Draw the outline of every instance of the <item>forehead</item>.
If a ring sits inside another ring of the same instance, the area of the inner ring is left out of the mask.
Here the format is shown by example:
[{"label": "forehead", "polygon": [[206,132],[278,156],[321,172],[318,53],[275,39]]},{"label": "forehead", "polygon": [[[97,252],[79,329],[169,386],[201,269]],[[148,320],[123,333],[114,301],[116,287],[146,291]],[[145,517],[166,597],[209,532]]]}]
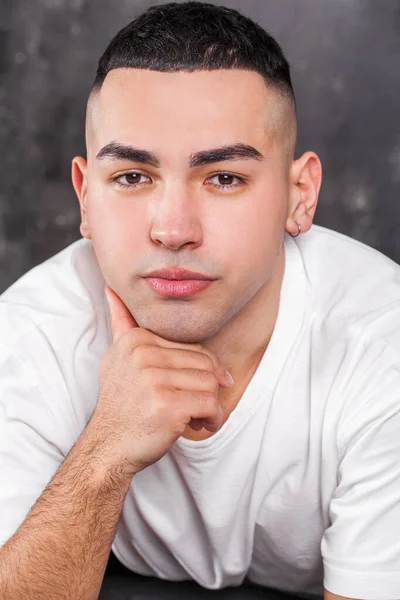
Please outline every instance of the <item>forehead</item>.
[{"label": "forehead", "polygon": [[168,73],[143,69],[119,68],[108,72],[99,94],[95,99],[89,115],[93,152],[113,140],[135,142],[144,147],[157,146],[157,142],[175,145],[178,141],[187,147],[210,147],[239,140],[260,145],[264,145],[269,132],[271,138],[276,125],[278,100],[275,92],[266,86],[264,80],[258,73],[245,70],[223,69],[212,71],[177,72]]}]

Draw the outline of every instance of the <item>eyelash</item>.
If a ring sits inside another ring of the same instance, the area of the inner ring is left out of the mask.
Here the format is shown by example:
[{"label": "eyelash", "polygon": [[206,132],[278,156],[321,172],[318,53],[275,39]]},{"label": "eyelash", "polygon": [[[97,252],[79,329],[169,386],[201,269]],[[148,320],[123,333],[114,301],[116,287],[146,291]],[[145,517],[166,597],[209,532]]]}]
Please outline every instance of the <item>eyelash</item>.
[{"label": "eyelash", "polygon": [[[237,175],[232,174],[228,172],[220,172],[214,174],[210,179],[220,176],[226,175],[235,179],[239,180],[239,183],[233,184],[224,184],[220,185],[214,184],[210,184],[214,187],[220,189],[233,189],[245,184],[245,180]],[[117,183],[117,185],[123,188],[127,188],[136,187],[142,183],[135,182],[137,183],[128,184],[122,183],[118,180],[123,177],[129,175],[137,175],[147,177],[147,176],[141,173],[137,172],[128,172],[120,175],[112,179],[112,183],[113,182]]]}]

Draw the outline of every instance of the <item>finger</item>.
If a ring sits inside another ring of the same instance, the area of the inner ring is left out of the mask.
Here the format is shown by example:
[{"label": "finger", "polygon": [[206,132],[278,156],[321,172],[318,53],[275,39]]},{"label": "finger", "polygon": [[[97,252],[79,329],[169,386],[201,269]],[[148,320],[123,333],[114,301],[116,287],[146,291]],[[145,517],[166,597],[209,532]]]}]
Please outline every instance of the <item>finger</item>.
[{"label": "finger", "polygon": [[[181,368],[179,369],[163,369],[162,381],[164,385],[170,389],[196,393],[197,392],[208,392],[217,393],[218,383],[218,379],[213,371],[195,368]],[[154,368],[158,370],[160,368],[156,367]]]},{"label": "finger", "polygon": [[218,408],[218,416],[215,418],[203,418],[203,427],[206,429],[211,432],[215,432],[219,430],[222,425],[223,421],[223,410],[221,405],[219,403]]},{"label": "finger", "polygon": [[220,365],[215,368],[215,363],[206,353],[190,349],[160,347],[157,349],[152,345],[152,350],[149,354],[147,359],[146,366],[151,367],[161,367],[167,369],[201,369],[205,371],[213,372],[217,378],[219,383],[223,387],[230,387],[230,383],[227,378],[225,369]]},{"label": "finger", "polygon": [[203,419],[201,418],[197,418],[199,419],[193,418],[188,424],[188,426],[195,431],[200,431],[203,427]]},{"label": "finger", "polygon": [[105,287],[105,293],[110,313],[110,320],[114,343],[118,339],[125,333],[131,329],[138,326],[133,316],[119,296],[107,285]]},{"label": "finger", "polygon": [[169,341],[155,334],[154,335],[154,341],[161,347],[170,349],[172,348],[177,349],[181,349],[186,351],[203,353],[209,356],[214,366],[215,372],[220,382],[220,385],[224,387],[231,387],[234,383],[232,375],[228,372],[215,355],[210,351],[199,344],[189,344]]},{"label": "finger", "polygon": [[[114,342],[126,332],[133,327],[139,327],[133,316],[118,295],[106,284],[105,292],[110,311],[111,326],[113,334],[113,340]],[[214,365],[215,371],[222,387],[231,387],[233,384],[233,378],[226,370],[212,352],[208,350],[199,344],[188,344],[175,342],[167,340],[153,333],[153,341],[157,343],[160,347],[181,349],[204,353],[210,357]]]},{"label": "finger", "polygon": [[193,349],[205,354],[210,357],[214,365],[215,374],[220,382],[220,385],[224,387],[231,387],[234,383],[232,375],[225,368],[221,363],[217,357],[210,351],[199,344],[193,345]]},{"label": "finger", "polygon": [[[190,410],[192,417],[188,424],[193,430],[198,431],[203,427],[211,432],[215,432],[219,430],[223,423],[224,415],[221,404],[217,404],[217,411],[215,414],[215,409],[211,411],[210,405],[204,402],[201,393],[197,394],[195,392],[191,392],[188,398],[188,392],[182,391],[175,392],[183,397],[182,398],[190,403]],[[200,422],[202,426],[199,426]]]}]

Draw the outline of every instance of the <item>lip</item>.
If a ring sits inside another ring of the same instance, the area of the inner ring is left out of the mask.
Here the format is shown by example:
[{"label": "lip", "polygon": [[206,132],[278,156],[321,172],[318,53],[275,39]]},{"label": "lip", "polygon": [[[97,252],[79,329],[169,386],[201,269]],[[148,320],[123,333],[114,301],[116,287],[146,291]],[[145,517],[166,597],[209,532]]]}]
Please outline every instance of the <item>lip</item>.
[{"label": "lip", "polygon": [[169,280],[205,280],[210,281],[213,279],[209,276],[201,273],[188,270],[181,268],[165,268],[156,270],[149,273],[144,276],[146,278],[159,278]]},{"label": "lip", "polygon": [[192,296],[209,286],[212,282],[212,280],[197,279],[183,279],[177,280],[165,279],[157,277],[153,278],[148,276],[146,280],[151,289],[160,296],[174,298],[184,298]]}]

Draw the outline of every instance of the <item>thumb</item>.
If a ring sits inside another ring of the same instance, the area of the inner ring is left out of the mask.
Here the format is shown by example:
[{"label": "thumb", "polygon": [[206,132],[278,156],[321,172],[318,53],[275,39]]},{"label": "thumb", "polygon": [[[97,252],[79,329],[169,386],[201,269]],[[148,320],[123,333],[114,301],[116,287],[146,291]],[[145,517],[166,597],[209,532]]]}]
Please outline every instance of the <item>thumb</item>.
[{"label": "thumb", "polygon": [[105,287],[105,293],[110,313],[110,319],[113,338],[113,343],[117,340],[125,333],[129,330],[139,326],[131,313],[119,296],[107,285]]}]

